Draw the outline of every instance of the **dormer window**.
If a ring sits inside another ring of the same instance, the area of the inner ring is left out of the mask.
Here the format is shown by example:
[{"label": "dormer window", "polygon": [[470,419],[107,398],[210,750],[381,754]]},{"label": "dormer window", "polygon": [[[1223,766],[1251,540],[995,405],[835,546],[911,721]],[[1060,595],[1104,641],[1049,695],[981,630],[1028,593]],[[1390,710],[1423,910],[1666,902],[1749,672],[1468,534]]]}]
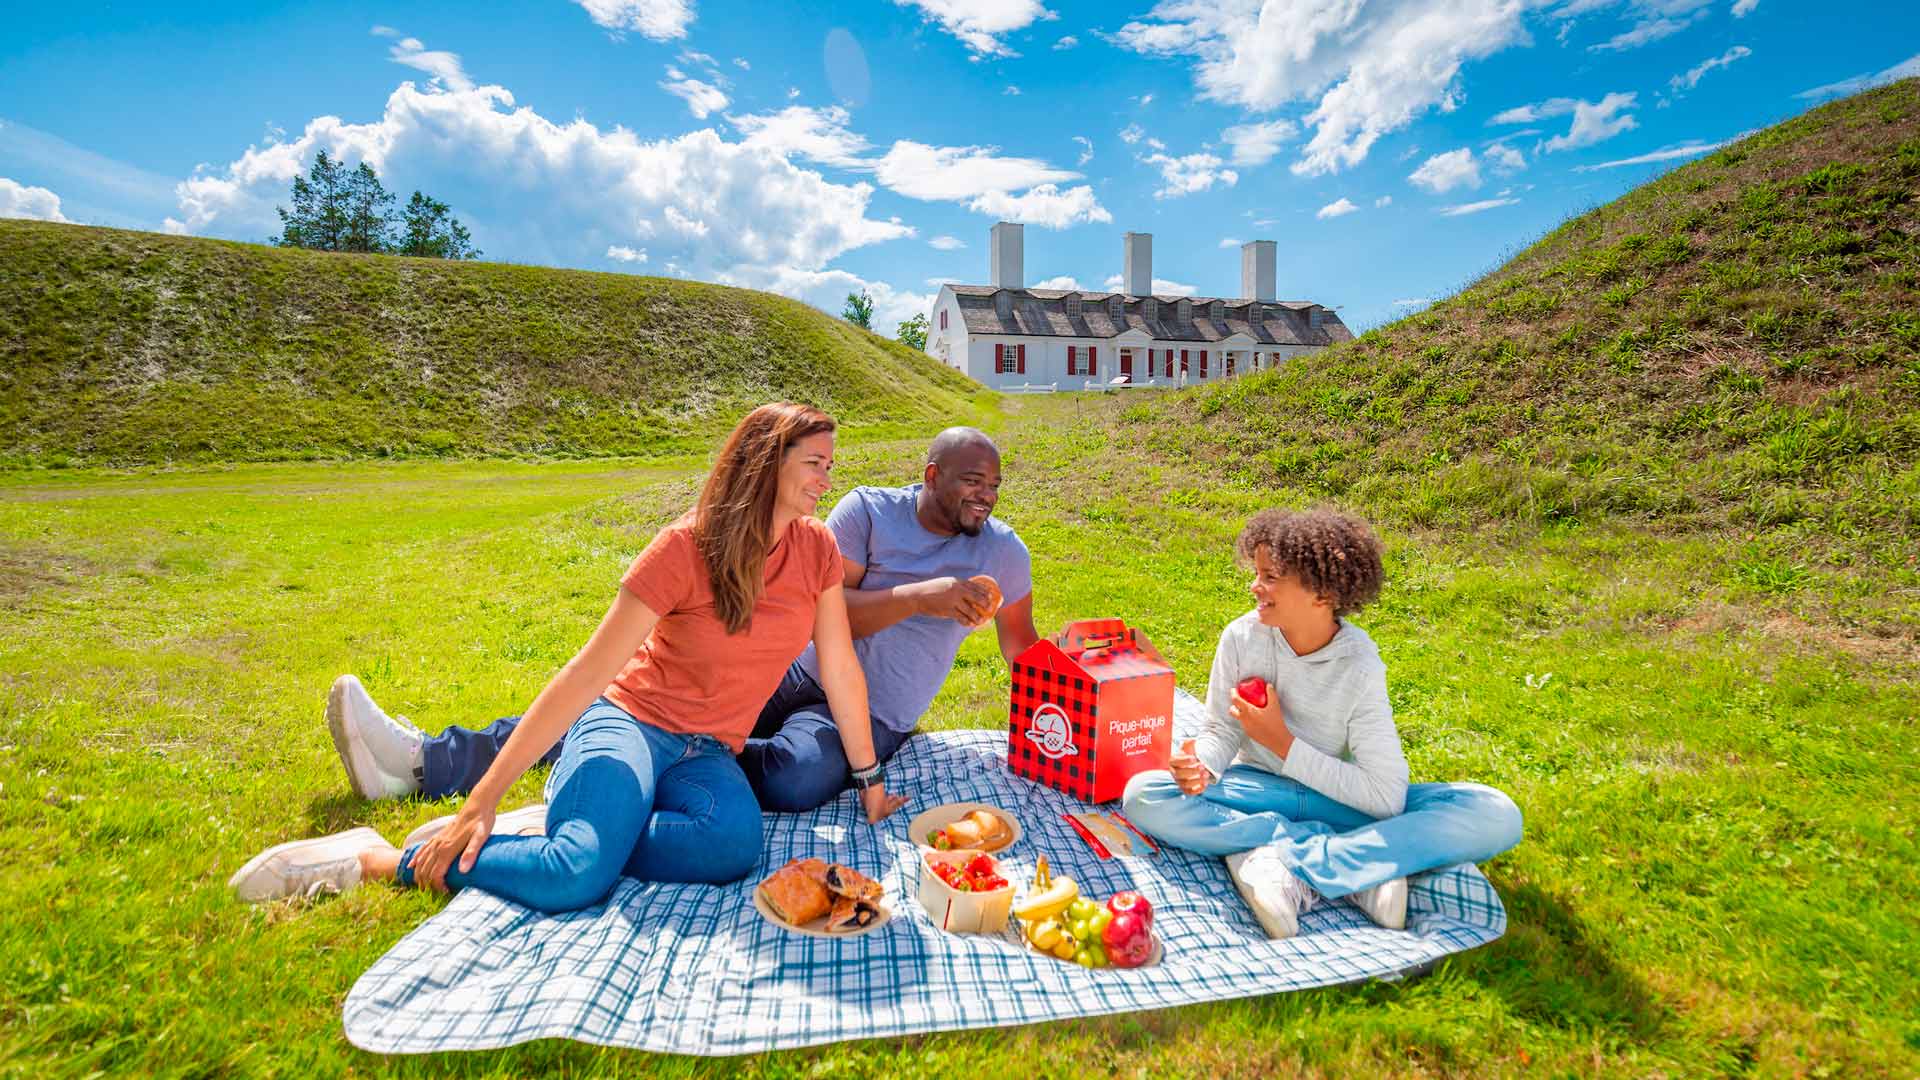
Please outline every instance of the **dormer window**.
[{"label": "dormer window", "polygon": [[1075,292],[1064,297],[1065,313],[1069,319],[1080,319],[1083,313],[1082,304],[1082,297]]}]

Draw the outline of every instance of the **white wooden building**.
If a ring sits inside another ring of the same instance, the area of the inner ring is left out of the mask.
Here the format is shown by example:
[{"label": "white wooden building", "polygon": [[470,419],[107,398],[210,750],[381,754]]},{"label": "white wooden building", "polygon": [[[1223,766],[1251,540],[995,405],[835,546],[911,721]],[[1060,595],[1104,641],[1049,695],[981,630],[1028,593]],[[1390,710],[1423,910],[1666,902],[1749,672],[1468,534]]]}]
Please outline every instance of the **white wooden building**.
[{"label": "white wooden building", "polygon": [[1151,234],[1129,233],[1124,237],[1123,291],[1115,293],[1030,289],[1023,286],[1023,226],[1002,222],[992,228],[990,248],[990,285],[943,284],[930,317],[926,352],[990,387],[1002,390],[1191,385],[1278,366],[1291,358],[1353,337],[1335,311],[1310,301],[1276,301],[1274,241],[1253,241],[1242,246],[1242,298],[1152,295]]}]

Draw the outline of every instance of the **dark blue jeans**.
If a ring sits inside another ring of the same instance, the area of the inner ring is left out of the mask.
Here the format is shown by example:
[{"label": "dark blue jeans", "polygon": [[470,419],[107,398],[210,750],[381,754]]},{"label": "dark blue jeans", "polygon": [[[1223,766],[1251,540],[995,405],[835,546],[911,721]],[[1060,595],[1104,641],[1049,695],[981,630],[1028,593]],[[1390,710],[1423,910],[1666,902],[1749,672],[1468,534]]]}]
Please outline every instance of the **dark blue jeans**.
[{"label": "dark blue jeans", "polygon": [[[850,770],[822,688],[796,661],[765,705],[738,761],[762,808],[774,812],[796,812],[818,808],[850,786]],[[515,716],[497,720],[481,730],[453,727],[425,739],[419,779],[424,797],[437,798],[467,793],[479,782],[521,719]],[[913,732],[896,732],[875,721],[871,730],[879,761],[889,760]],[[566,740],[549,749],[541,761],[549,766],[559,761]]]},{"label": "dark blue jeans", "polygon": [[[763,834],[761,813],[729,749],[711,736],[670,733],[638,720],[603,698],[584,711],[561,742],[560,759],[549,779],[545,836],[495,835],[484,844],[471,870],[460,872],[457,862],[445,875],[449,888],[476,887],[543,912],[574,911],[600,902],[622,874],[645,881],[723,883],[743,878],[758,862]],[[398,881],[410,886],[417,844],[403,853]]]}]

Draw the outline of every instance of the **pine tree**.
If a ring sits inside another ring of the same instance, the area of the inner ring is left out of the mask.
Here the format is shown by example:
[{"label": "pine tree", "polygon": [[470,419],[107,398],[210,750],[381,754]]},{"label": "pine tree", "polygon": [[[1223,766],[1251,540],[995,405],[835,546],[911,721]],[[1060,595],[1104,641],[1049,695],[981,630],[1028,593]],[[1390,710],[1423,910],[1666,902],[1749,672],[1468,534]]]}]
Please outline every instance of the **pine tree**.
[{"label": "pine tree", "polygon": [[293,209],[276,208],[284,228],[278,243],[283,246],[332,251],[345,250],[342,246],[346,230],[347,177],[345,167],[322,150],[317,155],[308,177],[294,179],[292,197]]},{"label": "pine tree", "polygon": [[431,198],[416,190],[403,212],[395,253],[410,256],[455,259],[475,259],[482,253],[472,245],[470,233],[457,219],[452,218],[447,204]]}]

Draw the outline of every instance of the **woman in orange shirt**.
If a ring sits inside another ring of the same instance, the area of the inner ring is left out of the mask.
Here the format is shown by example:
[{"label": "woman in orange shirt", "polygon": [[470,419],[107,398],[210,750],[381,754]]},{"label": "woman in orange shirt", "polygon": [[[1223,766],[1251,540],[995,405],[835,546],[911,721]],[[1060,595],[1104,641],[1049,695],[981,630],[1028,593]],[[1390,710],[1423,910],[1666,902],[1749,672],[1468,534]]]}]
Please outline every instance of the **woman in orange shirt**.
[{"label": "woman in orange shirt", "polygon": [[[745,876],[758,861],[763,828],[755,796],[735,760],[762,705],[810,639],[817,643],[825,690],[850,762],[875,765],[865,679],[851,645],[837,545],[814,511],[830,487],[835,421],[803,404],[779,403],[756,408],[729,435],[695,509],[659,532],[623,576],[614,602],[584,647],[545,687],[448,828],[402,853],[369,828],[281,845],[254,858],[230,882],[243,899],[256,900],[349,888],[369,878],[447,890],[472,886],[550,913],[598,903],[622,874],[652,881],[726,882]],[[491,835],[499,800],[519,776],[565,736],[550,779],[545,836]],[[875,782],[860,791],[866,817],[877,823],[905,802]]]}]

